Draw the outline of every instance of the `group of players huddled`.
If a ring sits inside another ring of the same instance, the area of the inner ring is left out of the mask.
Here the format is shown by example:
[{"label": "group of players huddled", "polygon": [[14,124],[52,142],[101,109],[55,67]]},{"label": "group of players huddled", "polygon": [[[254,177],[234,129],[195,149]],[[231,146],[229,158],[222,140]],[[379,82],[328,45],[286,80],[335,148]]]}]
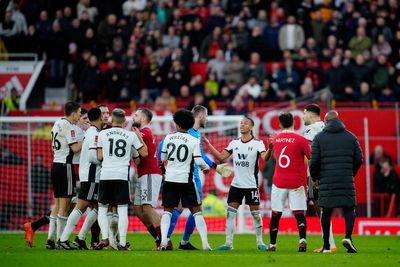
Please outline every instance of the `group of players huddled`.
[{"label": "group of players huddled", "polygon": [[[150,125],[153,115],[149,109],[140,107],[132,115],[133,121],[128,123],[124,110],[116,108],[112,111],[109,125],[109,109],[104,105],[84,111],[77,102],[67,102],[64,109],[65,117],[55,122],[51,133],[54,158],[51,173],[55,202],[50,214],[34,222],[25,224],[25,241],[32,248],[35,231],[45,224],[49,224],[47,249],[88,249],[85,239],[91,229],[91,248],[97,250],[105,249],[130,250],[127,240],[128,222],[128,206],[131,202],[129,186],[131,160],[136,164],[138,172],[134,200],[134,212],[154,238],[157,250],[172,250],[173,246],[170,237],[183,208],[188,208],[190,212],[179,248],[185,250],[197,250],[188,240],[196,227],[200,235],[203,250],[211,250],[207,237],[207,227],[202,214],[202,188],[199,171],[207,172],[213,167],[222,177],[230,177],[232,170],[226,163],[217,164],[204,154],[202,143],[204,142],[215,159],[220,163],[232,156],[234,177],[229,191],[226,224],[226,243],[215,250],[232,250],[237,211],[243,200],[249,205],[254,224],[257,249],[275,252],[279,221],[287,199],[297,221],[300,239],[298,252],[305,252],[307,247],[306,238],[307,180],[305,158],[310,158],[310,143],[316,134],[323,129],[324,124],[320,119],[320,108],[312,103],[303,110],[306,129],[304,137],[294,132],[294,120],[291,112],[280,113],[279,120],[282,132],[268,139],[268,150],[262,141],[253,136],[254,121],[249,117],[243,117],[240,123],[240,138],[231,141],[224,150],[218,151],[205,136],[200,135],[199,129],[204,128],[207,122],[207,109],[199,105],[194,107],[192,111],[182,109],[175,112],[173,116],[176,132],[167,135],[157,147]],[[258,163],[260,157],[266,161],[273,157],[277,158],[271,197],[272,216],[270,224],[270,243],[265,245],[262,238],[263,226],[260,210],[260,200],[258,174],[259,170]],[[79,233],[71,243],[69,238],[84,213],[85,219]],[[156,210],[161,184],[163,212],[161,219]],[[79,164],[79,190],[76,190],[76,169],[74,165]],[[335,251],[335,244],[331,242],[331,251]]]}]

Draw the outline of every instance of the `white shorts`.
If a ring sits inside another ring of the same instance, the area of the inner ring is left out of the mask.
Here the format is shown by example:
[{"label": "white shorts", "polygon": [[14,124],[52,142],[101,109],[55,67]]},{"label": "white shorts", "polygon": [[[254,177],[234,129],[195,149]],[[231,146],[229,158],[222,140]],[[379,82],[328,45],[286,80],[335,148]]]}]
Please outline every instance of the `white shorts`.
[{"label": "white shorts", "polygon": [[290,200],[289,201],[289,206],[290,210],[294,211],[301,210],[307,210],[307,200],[304,186],[294,189],[284,189],[278,188],[274,185],[272,185],[271,200],[271,209],[274,211],[283,212],[285,205],[286,199]]},{"label": "white shorts", "polygon": [[162,176],[158,174],[147,174],[149,175],[144,175],[138,178],[135,189],[134,205],[142,205],[147,204],[152,205],[155,209],[158,205],[158,201],[162,180]]}]

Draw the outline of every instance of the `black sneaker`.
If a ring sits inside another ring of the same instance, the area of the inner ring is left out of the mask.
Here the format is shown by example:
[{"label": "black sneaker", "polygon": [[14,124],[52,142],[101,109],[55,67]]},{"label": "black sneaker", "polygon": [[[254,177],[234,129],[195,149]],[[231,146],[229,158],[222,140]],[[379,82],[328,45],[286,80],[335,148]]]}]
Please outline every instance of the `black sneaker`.
[{"label": "black sneaker", "polygon": [[357,250],[354,245],[352,240],[347,238],[342,240],[342,244],[346,249],[347,247],[347,253],[357,253]]},{"label": "black sneaker", "polygon": [[188,243],[183,245],[182,243],[179,244],[179,248],[177,249],[186,250],[199,250],[199,249],[195,247],[189,242]]},{"label": "black sneaker", "polygon": [[171,240],[169,240],[167,244],[166,250],[173,250],[173,244]]},{"label": "black sneaker", "polygon": [[53,250],[56,249],[56,245],[54,241],[49,239],[46,241],[46,243],[45,248],[49,250]]},{"label": "black sneaker", "polygon": [[101,240],[97,246],[96,245],[95,250],[102,250],[104,248],[109,246],[109,244],[110,244],[108,239],[104,239],[106,240]]},{"label": "black sneaker", "polygon": [[71,245],[69,241],[70,240],[67,240],[62,242],[60,241],[58,241],[57,244],[59,248],[59,249],[70,250],[74,250],[78,249],[72,246]]},{"label": "black sneaker", "polygon": [[129,251],[132,249],[128,248],[131,246],[127,243],[125,246],[121,246],[119,243],[117,247],[118,247],[118,250],[122,250]]},{"label": "black sneaker", "polygon": [[88,250],[88,248],[86,244],[85,240],[78,239],[80,238],[77,235],[73,242],[73,246],[74,244],[78,249],[83,250]]},{"label": "black sneaker", "polygon": [[298,252],[306,252],[307,248],[307,244],[306,241],[303,241],[299,243]]},{"label": "black sneaker", "polygon": [[276,246],[274,245],[269,244],[268,246],[267,244],[266,251],[271,252],[276,252]]}]

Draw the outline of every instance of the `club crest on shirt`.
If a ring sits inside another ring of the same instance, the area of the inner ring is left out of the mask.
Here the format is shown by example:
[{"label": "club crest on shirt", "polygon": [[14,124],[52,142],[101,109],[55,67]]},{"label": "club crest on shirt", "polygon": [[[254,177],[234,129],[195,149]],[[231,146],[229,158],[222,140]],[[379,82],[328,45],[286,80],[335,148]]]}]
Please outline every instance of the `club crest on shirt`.
[{"label": "club crest on shirt", "polygon": [[76,135],[74,130],[71,130],[71,137],[75,137]]}]

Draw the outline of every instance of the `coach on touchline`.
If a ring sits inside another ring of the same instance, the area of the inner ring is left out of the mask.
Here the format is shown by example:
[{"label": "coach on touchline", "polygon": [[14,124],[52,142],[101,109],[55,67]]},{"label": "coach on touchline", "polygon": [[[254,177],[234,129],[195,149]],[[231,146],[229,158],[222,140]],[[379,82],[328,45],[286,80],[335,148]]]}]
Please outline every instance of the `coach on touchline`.
[{"label": "coach on touchline", "polygon": [[357,173],[362,163],[362,152],[357,138],[345,128],[344,124],[339,120],[337,111],[329,111],[325,117],[325,121],[326,125],[322,132],[316,135],[311,148],[311,158],[309,164],[310,173],[314,183],[314,187],[318,186],[319,192],[318,201],[322,210],[321,223],[323,230],[323,236],[324,244],[322,252],[330,252],[329,241],[329,232],[331,220],[331,216],[334,208],[342,208],[344,213],[346,228],[346,235],[342,242],[348,253],[356,253],[357,251],[351,238],[355,219],[356,196],[355,191],[354,177]]}]

